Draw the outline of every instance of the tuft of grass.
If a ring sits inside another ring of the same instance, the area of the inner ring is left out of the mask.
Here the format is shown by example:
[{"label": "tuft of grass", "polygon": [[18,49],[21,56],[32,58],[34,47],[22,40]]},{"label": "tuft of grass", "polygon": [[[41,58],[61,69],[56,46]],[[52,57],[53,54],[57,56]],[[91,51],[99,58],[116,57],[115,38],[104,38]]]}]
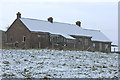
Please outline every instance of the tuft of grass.
[{"label": "tuft of grass", "polygon": [[56,76],[58,74],[53,74]]},{"label": "tuft of grass", "polygon": [[29,74],[25,74],[24,76],[29,79],[32,78],[30,74],[28,73]]},{"label": "tuft of grass", "polygon": [[92,68],[92,72],[93,71],[97,70],[97,68]]},{"label": "tuft of grass", "polygon": [[3,76],[1,77],[4,77],[8,75],[5,73],[1,75]]},{"label": "tuft of grass", "polygon": [[30,70],[24,69],[24,73],[29,72],[29,71]]},{"label": "tuft of grass", "polygon": [[24,61],[29,61],[26,59],[24,59]]},{"label": "tuft of grass", "polygon": [[77,68],[81,68],[79,65]]},{"label": "tuft of grass", "polygon": [[94,71],[98,69],[93,66],[92,71]]},{"label": "tuft of grass", "polygon": [[48,79],[47,76],[44,76],[44,79]]},{"label": "tuft of grass", "polygon": [[8,76],[10,76],[11,77],[16,75],[13,74],[8,74]]},{"label": "tuft of grass", "polygon": [[46,74],[46,76],[52,76],[50,74]]},{"label": "tuft of grass", "polygon": [[3,61],[4,64],[9,64],[9,62],[7,61]]},{"label": "tuft of grass", "polygon": [[61,65],[63,66],[67,65],[65,64],[65,63]]},{"label": "tuft of grass", "polygon": [[36,64],[43,64],[45,62],[39,62]]},{"label": "tuft of grass", "polygon": [[110,65],[110,67],[115,67],[112,65]]},{"label": "tuft of grass", "polygon": [[14,61],[18,64],[20,64],[20,61]]},{"label": "tuft of grass", "polygon": [[30,56],[34,58],[36,56]]},{"label": "tuft of grass", "polygon": [[76,57],[76,59],[79,59],[79,57]]},{"label": "tuft of grass", "polygon": [[107,68],[107,67],[103,65],[103,68]]}]

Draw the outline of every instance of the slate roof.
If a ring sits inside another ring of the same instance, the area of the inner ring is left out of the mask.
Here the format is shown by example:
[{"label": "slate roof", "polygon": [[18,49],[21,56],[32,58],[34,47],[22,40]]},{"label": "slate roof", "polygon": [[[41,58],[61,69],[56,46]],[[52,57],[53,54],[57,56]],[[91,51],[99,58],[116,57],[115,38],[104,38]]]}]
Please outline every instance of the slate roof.
[{"label": "slate roof", "polygon": [[69,35],[77,35],[81,36],[92,37],[91,40],[94,41],[109,42],[111,42],[101,31],[97,30],[83,29],[83,28],[73,24],[71,24],[56,22],[51,23],[48,21],[41,20],[26,18],[20,18],[20,19],[26,26],[30,31],[34,31],[39,32],[37,31],[44,32],[48,32],[52,34],[59,34],[65,37],[65,38],[74,39],[74,38]]}]

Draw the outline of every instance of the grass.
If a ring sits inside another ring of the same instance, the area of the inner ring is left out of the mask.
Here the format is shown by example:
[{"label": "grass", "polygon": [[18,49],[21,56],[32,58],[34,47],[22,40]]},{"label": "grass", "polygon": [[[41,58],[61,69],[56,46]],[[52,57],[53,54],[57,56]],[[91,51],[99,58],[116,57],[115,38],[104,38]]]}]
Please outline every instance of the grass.
[{"label": "grass", "polygon": [[[7,48],[1,48],[4,49],[10,50],[8,49],[20,50],[20,49],[23,50],[32,50],[30,49],[39,50],[44,50],[41,48],[18,48],[6,47]],[[86,50],[75,49],[71,49],[65,48],[67,49],[63,49],[53,48],[55,49],[49,48],[45,48],[43,49],[55,50],[62,51],[60,50],[67,51],[65,50],[74,51],[88,51]],[[95,51],[87,50],[90,52],[102,52],[100,51]],[[113,53],[111,52],[105,52],[106,53]],[[103,52],[103,53],[104,53],[104,52]]]}]

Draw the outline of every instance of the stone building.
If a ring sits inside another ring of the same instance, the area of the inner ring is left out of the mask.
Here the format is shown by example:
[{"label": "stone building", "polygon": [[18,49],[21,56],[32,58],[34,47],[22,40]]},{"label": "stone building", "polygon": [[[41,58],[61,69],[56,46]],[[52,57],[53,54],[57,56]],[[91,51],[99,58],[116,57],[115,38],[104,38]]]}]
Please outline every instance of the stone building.
[{"label": "stone building", "polygon": [[17,13],[17,18],[11,25],[5,33],[6,35],[6,40],[5,45],[6,43],[7,47],[20,48],[46,48],[69,49],[73,49],[89,51],[93,51],[110,52],[111,50],[111,43],[112,43],[101,31],[97,30],[84,29],[81,25],[81,22],[79,21],[76,22],[76,24],[72,24],[57,22],[54,21],[52,17],[50,17],[46,20],[48,21],[34,19],[26,18],[22,18],[20,12]]}]

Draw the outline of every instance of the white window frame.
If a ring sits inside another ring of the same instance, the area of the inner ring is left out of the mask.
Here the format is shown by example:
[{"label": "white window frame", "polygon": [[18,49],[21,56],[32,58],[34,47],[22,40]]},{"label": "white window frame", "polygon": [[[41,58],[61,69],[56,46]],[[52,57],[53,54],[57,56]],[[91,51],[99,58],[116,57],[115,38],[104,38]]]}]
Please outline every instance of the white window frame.
[{"label": "white window frame", "polygon": [[23,36],[23,42],[26,42],[26,36]]},{"label": "white window frame", "polygon": [[109,49],[108,48],[108,44],[105,44],[105,50]]},{"label": "white window frame", "polygon": [[93,48],[96,48],[96,44],[94,42],[93,44]]}]

